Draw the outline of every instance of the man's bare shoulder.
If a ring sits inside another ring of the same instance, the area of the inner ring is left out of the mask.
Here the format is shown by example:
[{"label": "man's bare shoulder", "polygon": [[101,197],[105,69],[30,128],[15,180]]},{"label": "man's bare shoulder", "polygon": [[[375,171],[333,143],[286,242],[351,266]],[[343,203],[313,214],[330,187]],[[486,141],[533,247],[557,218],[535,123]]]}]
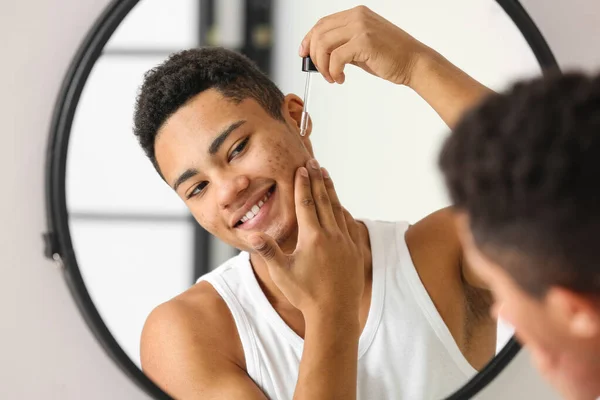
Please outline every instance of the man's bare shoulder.
[{"label": "man's bare shoulder", "polygon": [[246,372],[243,352],[234,321],[226,304],[210,284],[202,281],[180,295],[156,307],[149,316],[143,329],[141,343],[141,358],[143,371],[151,380],[174,398],[202,399],[240,398],[258,400],[266,400],[263,393]]},{"label": "man's bare shoulder", "polygon": [[209,282],[202,281],[170,300],[156,307],[147,318],[142,334],[141,343],[141,350],[142,366],[147,367],[152,363],[155,355],[163,351],[177,351],[187,346],[191,350],[196,350],[203,353],[208,349],[215,351],[241,367],[245,370],[245,363],[241,344],[233,318],[226,303]]},{"label": "man's bare shoulder", "polygon": [[[417,269],[443,268],[446,273],[451,275],[460,276],[460,269],[462,254],[460,242],[455,228],[453,212],[451,208],[444,208],[426,216],[410,227],[406,234],[406,240]],[[419,263],[415,258],[419,259]]]}]

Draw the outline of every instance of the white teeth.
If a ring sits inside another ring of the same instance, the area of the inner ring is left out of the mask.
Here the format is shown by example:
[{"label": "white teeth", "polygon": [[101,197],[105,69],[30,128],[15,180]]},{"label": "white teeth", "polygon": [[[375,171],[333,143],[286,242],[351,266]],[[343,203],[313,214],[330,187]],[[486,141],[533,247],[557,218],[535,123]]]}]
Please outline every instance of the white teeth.
[{"label": "white teeth", "polygon": [[240,220],[243,224],[244,223],[250,220],[256,216],[260,210],[260,209],[267,201],[271,194],[272,193],[268,192],[267,193],[256,205],[252,206],[251,210],[246,213]]}]

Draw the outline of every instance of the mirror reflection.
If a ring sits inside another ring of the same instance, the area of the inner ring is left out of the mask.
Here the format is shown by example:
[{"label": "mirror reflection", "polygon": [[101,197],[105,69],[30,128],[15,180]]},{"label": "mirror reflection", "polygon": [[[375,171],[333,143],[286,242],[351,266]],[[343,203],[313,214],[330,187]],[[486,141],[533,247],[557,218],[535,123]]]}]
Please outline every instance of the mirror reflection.
[{"label": "mirror reflection", "polygon": [[[301,365],[307,331],[305,315],[273,280],[263,258],[251,251],[248,239],[253,232],[265,232],[274,237],[285,252],[293,253],[297,239],[294,179],[296,169],[313,156],[329,173],[340,201],[352,216],[365,266],[364,292],[360,299],[358,398],[444,398],[460,387],[487,364],[512,336],[512,329],[490,315],[491,296],[462,260],[444,187],[436,164],[439,148],[458,116],[489,89],[502,90],[514,80],[542,73],[522,34],[495,1],[467,0],[448,2],[440,0],[367,1],[367,14],[349,13],[358,4],[350,1],[257,1],[141,0],[111,38],[89,77],[75,115],[67,160],[67,196],[72,240],[81,273],[94,304],[120,346],[158,385],[177,398],[197,390],[213,390],[224,375],[240,394],[292,399],[296,385],[303,384]],[[444,78],[432,67],[419,75],[421,88],[391,83],[352,65],[346,66],[344,84],[330,84],[319,72],[311,75],[308,135],[299,136],[306,76],[297,47],[319,19],[341,12],[353,26],[389,27],[391,34],[441,56],[438,61],[455,72]],[[210,83],[204,91],[198,78],[225,63],[239,72],[238,85],[221,84],[240,101],[232,101]],[[171,75],[159,68],[153,76],[180,84],[147,84],[148,91],[139,92],[146,72],[162,64],[173,54]],[[147,145],[160,176],[137,141],[140,136],[152,138],[152,131],[161,133]],[[175,356],[181,348],[203,348],[209,342],[211,350]],[[200,371],[196,386],[184,387],[191,371]],[[136,116],[134,136],[132,128],[137,98],[146,101]],[[200,332],[206,342],[196,342],[189,335]],[[255,62],[256,69],[238,56],[239,52]],[[209,45],[211,50],[179,52]],[[232,366],[244,373],[227,373]]]}]

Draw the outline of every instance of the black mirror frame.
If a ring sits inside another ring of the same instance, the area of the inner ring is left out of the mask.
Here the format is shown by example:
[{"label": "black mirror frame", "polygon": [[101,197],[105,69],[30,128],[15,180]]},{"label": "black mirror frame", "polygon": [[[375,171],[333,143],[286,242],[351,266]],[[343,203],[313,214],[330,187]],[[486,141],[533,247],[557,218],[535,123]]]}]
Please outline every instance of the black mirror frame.
[{"label": "black mirror frame", "polygon": [[[58,96],[49,133],[45,174],[47,225],[48,231],[44,235],[46,256],[56,261],[64,272],[65,280],[74,299],[87,324],[104,349],[124,373],[128,376],[143,390],[155,399],[171,399],[168,395],[154,384],[132,361],[121,348],[109,331],[94,305],[86,288],[77,264],[71,240],[66,199],[66,186],[65,182],[68,145],[73,119],[81,94],[91,70],[100,56],[105,45],[119,25],[139,0],[113,0],[97,19],[80,46],[67,72]],[[551,70],[558,71],[558,65],[547,43],[534,23],[518,0],[496,0],[521,32],[531,48],[543,71]],[[447,400],[470,399],[488,384],[503,370],[519,351],[521,347],[513,336],[501,351],[475,376],[456,392],[449,396]]]}]

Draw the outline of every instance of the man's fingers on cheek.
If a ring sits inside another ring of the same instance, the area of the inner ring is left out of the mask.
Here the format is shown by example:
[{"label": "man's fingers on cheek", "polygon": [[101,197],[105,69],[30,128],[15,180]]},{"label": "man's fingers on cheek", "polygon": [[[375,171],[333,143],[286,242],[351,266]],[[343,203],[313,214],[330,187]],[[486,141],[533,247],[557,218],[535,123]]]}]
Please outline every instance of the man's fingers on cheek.
[{"label": "man's fingers on cheek", "polygon": [[344,208],[343,209],[344,216],[347,225],[348,231],[353,241],[357,241],[358,229],[357,224],[353,219],[350,213]]},{"label": "man's fingers on cheek", "polygon": [[299,167],[297,171],[297,175],[299,180],[305,182],[309,180],[309,175],[307,169],[304,167]]},{"label": "man's fingers on cheek", "polygon": [[302,236],[305,229],[318,224],[318,219],[312,192],[312,184],[309,177],[308,171],[303,167],[298,168],[297,178],[295,183],[294,194],[295,209],[299,228],[300,228],[299,237]]},{"label": "man's fingers on cheek", "polygon": [[331,206],[335,213],[344,211],[343,210],[343,206],[337,201],[331,201]]},{"label": "man's fingers on cheek", "polygon": [[313,198],[311,197],[302,197],[300,201],[300,205],[301,205],[304,207],[309,208],[314,207],[315,203]]},{"label": "man's fingers on cheek", "polygon": [[296,194],[300,196],[304,196],[304,193],[310,193],[311,189],[311,184],[309,175],[307,169],[304,167],[299,167],[296,177],[296,185],[295,189],[297,192]]},{"label": "man's fingers on cheek", "polygon": [[316,159],[312,159],[307,162],[307,169],[309,170],[310,178],[311,180],[316,179],[322,180],[322,177],[319,163]]},{"label": "man's fingers on cheek", "polygon": [[326,168],[322,167],[321,170],[321,172],[325,182],[325,184],[328,188],[332,188],[334,187],[333,182]]},{"label": "man's fingers on cheek", "polygon": [[316,201],[317,201],[321,204],[328,204],[330,203],[330,199],[327,193],[325,192],[321,193],[319,193],[316,197]]}]

